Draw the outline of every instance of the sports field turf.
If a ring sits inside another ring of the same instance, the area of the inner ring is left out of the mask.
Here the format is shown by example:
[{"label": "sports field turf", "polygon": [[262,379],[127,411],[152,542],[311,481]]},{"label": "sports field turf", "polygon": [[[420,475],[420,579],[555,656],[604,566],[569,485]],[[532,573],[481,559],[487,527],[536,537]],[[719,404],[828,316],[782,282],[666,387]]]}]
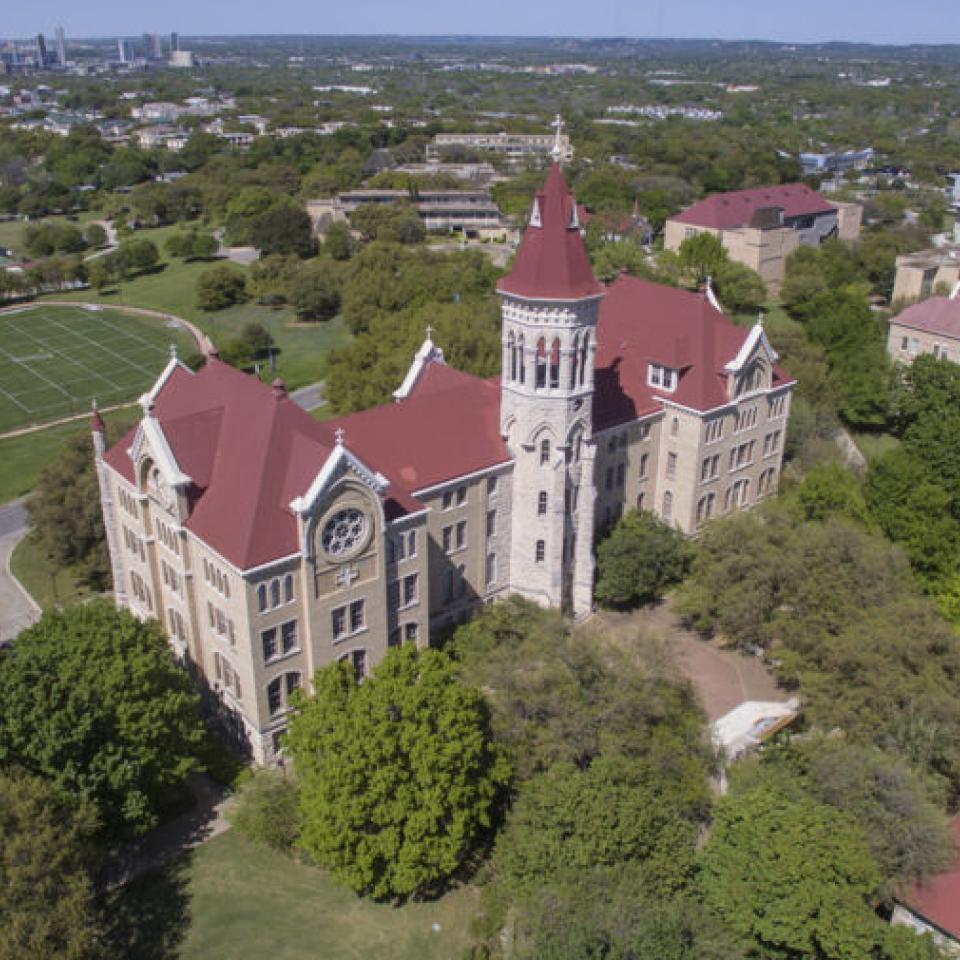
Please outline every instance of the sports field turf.
[{"label": "sports field turf", "polygon": [[148,388],[161,372],[169,356],[170,344],[175,344],[183,357],[195,351],[192,337],[185,329],[111,310],[90,310],[79,307],[30,306],[0,314],[0,432],[85,412],[94,398],[102,407],[131,400]]}]

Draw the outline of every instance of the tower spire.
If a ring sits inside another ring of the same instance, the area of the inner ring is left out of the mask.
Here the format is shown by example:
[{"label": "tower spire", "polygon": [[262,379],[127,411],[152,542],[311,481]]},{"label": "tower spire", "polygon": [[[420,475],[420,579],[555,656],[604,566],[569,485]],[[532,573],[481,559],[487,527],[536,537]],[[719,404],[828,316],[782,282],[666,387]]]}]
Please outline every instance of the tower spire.
[{"label": "tower spire", "polygon": [[555,129],[555,134],[554,143],[551,152],[552,159],[556,163],[560,163],[563,156],[563,152],[561,144],[561,135],[564,124],[561,114],[557,113],[556,117],[552,125]]}]

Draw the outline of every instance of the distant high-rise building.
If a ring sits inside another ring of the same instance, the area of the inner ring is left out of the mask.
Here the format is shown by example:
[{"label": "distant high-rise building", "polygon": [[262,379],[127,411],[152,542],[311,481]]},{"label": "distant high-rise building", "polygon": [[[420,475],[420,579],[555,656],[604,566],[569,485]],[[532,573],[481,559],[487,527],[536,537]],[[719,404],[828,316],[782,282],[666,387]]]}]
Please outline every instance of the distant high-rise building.
[{"label": "distant high-rise building", "polygon": [[174,51],[178,51],[180,49],[179,42],[179,34],[176,32],[171,32],[170,37],[170,45],[171,55]]},{"label": "distant high-rise building", "polygon": [[37,57],[37,65],[40,67],[46,67],[48,64],[48,55],[44,35],[41,33],[37,35],[36,43]]},{"label": "distant high-rise building", "polygon": [[147,48],[149,52],[149,58],[153,60],[158,61],[163,59],[163,53],[161,35],[157,33],[150,35],[150,42]]},{"label": "distant high-rise building", "polygon": [[117,40],[118,48],[118,54],[120,63],[125,64],[129,63],[132,58],[131,54],[130,45],[128,41],[122,38]]},{"label": "distant high-rise building", "polygon": [[57,26],[55,34],[57,59],[60,66],[66,65],[66,47],[65,34],[62,26]]}]

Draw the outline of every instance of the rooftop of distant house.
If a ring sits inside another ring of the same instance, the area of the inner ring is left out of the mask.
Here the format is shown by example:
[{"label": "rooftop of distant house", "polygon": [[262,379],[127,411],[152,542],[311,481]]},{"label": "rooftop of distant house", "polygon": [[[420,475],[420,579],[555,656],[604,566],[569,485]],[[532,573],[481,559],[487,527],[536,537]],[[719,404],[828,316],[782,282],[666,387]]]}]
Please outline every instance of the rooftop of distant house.
[{"label": "rooftop of distant house", "polygon": [[783,220],[831,212],[835,210],[834,206],[809,187],[801,183],[794,183],[749,189],[712,195],[686,209],[671,219],[676,222],[718,229],[733,229],[749,225],[758,210],[777,208],[783,210]]},{"label": "rooftop of distant house", "polygon": [[954,817],[950,824],[950,832],[954,842],[955,854],[952,864],[942,872],[927,880],[914,882],[897,899],[912,911],[955,940],[960,940],[960,858],[955,851],[960,847],[960,815]]}]

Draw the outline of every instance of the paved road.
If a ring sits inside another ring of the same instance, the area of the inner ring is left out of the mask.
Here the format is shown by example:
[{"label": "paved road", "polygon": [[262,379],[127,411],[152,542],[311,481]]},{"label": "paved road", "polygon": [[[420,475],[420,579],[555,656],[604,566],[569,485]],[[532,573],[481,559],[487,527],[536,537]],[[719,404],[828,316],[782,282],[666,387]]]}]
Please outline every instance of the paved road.
[{"label": "paved road", "polygon": [[291,397],[297,404],[305,410],[310,411],[324,405],[326,402],[323,395],[325,384],[324,382],[319,382],[301,388],[292,392]]},{"label": "paved road", "polygon": [[12,639],[23,629],[37,620],[41,611],[10,573],[9,560],[15,546],[28,532],[27,517],[23,498],[0,506],[0,642]]}]

